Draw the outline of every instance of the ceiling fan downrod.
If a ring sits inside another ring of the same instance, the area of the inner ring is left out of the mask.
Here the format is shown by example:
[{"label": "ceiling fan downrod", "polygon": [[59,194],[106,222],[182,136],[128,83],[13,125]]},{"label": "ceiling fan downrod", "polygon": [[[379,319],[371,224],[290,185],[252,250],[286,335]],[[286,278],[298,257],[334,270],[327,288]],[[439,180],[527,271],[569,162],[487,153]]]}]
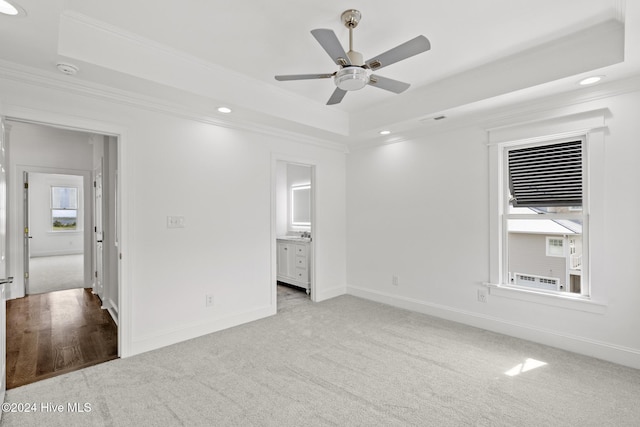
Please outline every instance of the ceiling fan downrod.
[{"label": "ceiling fan downrod", "polygon": [[341,16],[341,19],[344,25],[348,28],[349,32],[349,50],[347,53],[351,62],[353,65],[362,66],[364,62],[362,54],[353,50],[353,29],[356,28],[360,21],[362,16],[360,11],[354,9],[350,9],[343,12]]}]

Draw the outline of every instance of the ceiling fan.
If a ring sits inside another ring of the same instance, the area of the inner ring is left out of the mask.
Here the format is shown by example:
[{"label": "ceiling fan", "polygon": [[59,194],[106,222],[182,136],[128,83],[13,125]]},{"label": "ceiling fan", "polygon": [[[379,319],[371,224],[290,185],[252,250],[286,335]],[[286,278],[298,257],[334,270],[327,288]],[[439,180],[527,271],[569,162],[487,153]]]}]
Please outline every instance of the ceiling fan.
[{"label": "ceiling fan", "polygon": [[358,10],[350,9],[342,13],[341,18],[343,23],[349,30],[349,51],[345,52],[333,30],[327,29],[313,29],[311,33],[340,69],[334,73],[318,74],[278,75],[274,78],[279,81],[318,79],[333,77],[337,87],[328,101],[326,105],[332,105],[340,103],[348,91],[353,91],[361,89],[367,85],[387,90],[398,94],[409,88],[410,84],[369,73],[371,72],[429,50],[431,46],[429,41],[425,36],[421,35],[372,58],[364,62],[361,53],[353,50],[353,30],[358,24],[361,18],[361,14]]}]

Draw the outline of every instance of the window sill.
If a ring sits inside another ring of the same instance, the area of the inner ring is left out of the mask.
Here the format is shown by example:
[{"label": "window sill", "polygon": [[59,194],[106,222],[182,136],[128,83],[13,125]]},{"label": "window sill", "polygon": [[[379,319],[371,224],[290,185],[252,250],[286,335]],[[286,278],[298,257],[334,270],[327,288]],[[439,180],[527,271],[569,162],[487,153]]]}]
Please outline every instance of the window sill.
[{"label": "window sill", "polygon": [[45,233],[48,235],[66,235],[79,234],[83,234],[83,230],[62,230],[58,231],[49,231]]},{"label": "window sill", "polygon": [[607,308],[606,304],[600,303],[583,296],[573,296],[561,294],[553,294],[511,286],[488,283],[483,284],[489,288],[490,295],[530,302],[546,305],[597,314],[604,314]]}]

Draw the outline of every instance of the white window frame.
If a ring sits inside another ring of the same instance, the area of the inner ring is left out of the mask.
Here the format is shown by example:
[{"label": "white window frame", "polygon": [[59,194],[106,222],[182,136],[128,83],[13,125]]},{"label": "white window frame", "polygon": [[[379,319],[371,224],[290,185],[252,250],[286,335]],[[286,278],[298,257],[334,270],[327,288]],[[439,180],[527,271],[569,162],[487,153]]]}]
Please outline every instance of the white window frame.
[{"label": "white window frame", "polygon": [[[498,284],[502,287],[518,289],[518,287],[510,283],[508,252],[508,219],[524,219],[541,220],[541,214],[509,214],[509,174],[508,153],[509,149],[515,149],[545,145],[549,145],[572,141],[580,139],[582,143],[582,165],[583,175],[582,198],[582,212],[570,212],[565,214],[543,213],[544,219],[580,219],[582,223],[583,255],[583,267],[581,281],[581,294],[577,294],[566,291],[556,291],[524,288],[525,290],[557,296],[564,296],[589,298],[590,292],[590,286],[588,270],[588,205],[588,179],[589,175],[588,164],[588,136],[584,134],[563,137],[553,136],[532,141],[515,141],[499,145],[499,152],[501,169],[500,173],[502,180],[499,191],[500,203],[502,207],[500,213],[500,227],[499,231],[503,249],[499,260],[501,273]],[[570,284],[564,283],[567,288]]]},{"label": "white window frame", "polygon": [[[489,169],[489,270],[488,280],[479,282],[487,287],[489,294],[497,297],[598,314],[606,313],[608,296],[606,286],[599,286],[600,282],[605,283],[606,275],[600,267],[594,277],[592,256],[600,257],[604,255],[604,239],[602,218],[604,213],[605,187],[605,135],[608,131],[605,118],[611,113],[606,109],[583,110],[570,108],[564,111],[564,115],[551,115],[547,113],[516,119],[512,117],[500,124],[494,121],[493,126],[487,128],[487,138]],[[501,233],[504,208],[502,201],[503,187],[502,149],[505,145],[555,140],[566,137],[586,136],[589,170],[587,177],[588,183],[588,200],[583,203],[589,210],[585,212],[588,223],[588,241],[583,241],[583,262],[587,261],[588,268],[582,270],[588,276],[589,296],[561,293],[556,295],[504,285],[502,265],[502,258],[505,247]],[[590,201],[596,200],[596,204],[592,205]]]},{"label": "white window frame", "polygon": [[[75,233],[81,231],[80,222],[80,188],[75,186],[69,185],[51,185],[49,193],[50,199],[50,219],[49,223],[51,228],[50,232],[55,233]],[[75,189],[76,207],[75,209],[58,208],[54,207],[53,197],[54,189],[58,188],[68,188]],[[54,229],[54,211],[62,211],[64,210],[74,210],[76,213],[76,225],[75,229],[62,230],[58,230]]]}]

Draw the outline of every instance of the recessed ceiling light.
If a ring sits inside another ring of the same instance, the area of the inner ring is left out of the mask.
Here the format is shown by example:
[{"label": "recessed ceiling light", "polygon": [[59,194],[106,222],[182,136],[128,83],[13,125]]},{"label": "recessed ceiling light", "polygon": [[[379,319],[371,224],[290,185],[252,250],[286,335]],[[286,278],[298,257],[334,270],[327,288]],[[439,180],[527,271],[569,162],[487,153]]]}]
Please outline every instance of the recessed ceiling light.
[{"label": "recessed ceiling light", "polygon": [[221,113],[228,114],[226,113],[230,113],[233,111],[230,108],[226,107],[219,107],[217,110]]},{"label": "recessed ceiling light", "polygon": [[388,130],[383,130],[378,133],[381,135],[388,135],[392,132]]},{"label": "recessed ceiling light", "polygon": [[27,14],[21,7],[6,0],[0,0],[0,13],[5,15],[14,16],[23,16]]},{"label": "recessed ceiling light", "polygon": [[584,86],[588,85],[591,85],[600,82],[603,78],[605,76],[593,76],[586,78],[579,81],[579,84]]}]

